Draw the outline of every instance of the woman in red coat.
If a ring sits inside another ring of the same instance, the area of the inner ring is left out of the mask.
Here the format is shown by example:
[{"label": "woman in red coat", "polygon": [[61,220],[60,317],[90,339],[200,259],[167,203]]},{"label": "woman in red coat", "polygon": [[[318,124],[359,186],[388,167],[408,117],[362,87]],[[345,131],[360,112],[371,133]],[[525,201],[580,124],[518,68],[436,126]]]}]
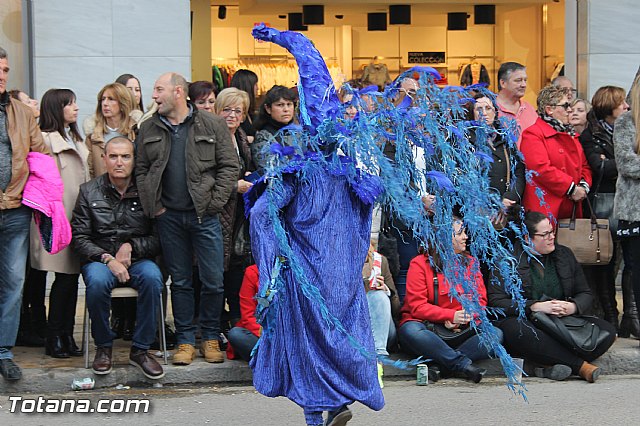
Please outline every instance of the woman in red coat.
[{"label": "woman in red coat", "polygon": [[[435,333],[425,321],[432,324],[442,324],[449,330],[461,332],[470,327],[470,322],[476,320],[463,309],[460,302],[450,294],[454,292],[462,295],[463,289],[461,285],[457,285],[454,289],[450,289],[450,283],[444,278],[442,263],[434,253],[431,257],[427,253],[416,256],[411,262],[407,276],[406,294],[401,312],[401,325],[398,333],[400,343],[403,349],[411,354],[429,359],[449,372],[460,372],[476,384],[481,381],[487,370],[474,366],[473,361],[489,358],[492,354],[481,344],[477,334],[468,331],[468,338],[464,341],[450,344],[446,342]],[[452,227],[454,233],[452,239],[453,247],[457,260],[464,266],[466,279],[473,280],[475,289],[473,293],[463,295],[475,298],[482,307],[487,305],[487,297],[482,275],[474,264],[477,260],[466,252],[467,237],[461,220],[457,218]],[[501,342],[502,333],[496,329]],[[434,290],[437,284],[438,290]]]},{"label": "woman in red coat", "polygon": [[[523,155],[527,171],[532,172],[532,182],[527,182],[523,201],[525,209],[545,213],[552,221],[571,217],[574,204],[577,208],[577,217],[582,217],[581,201],[587,197],[592,180],[591,171],[580,143],[569,123],[571,108],[566,93],[563,89],[548,85],[540,91],[537,100],[539,117],[535,123],[524,131],[520,148]],[[544,203],[542,203],[536,192],[537,186],[544,192]]]}]

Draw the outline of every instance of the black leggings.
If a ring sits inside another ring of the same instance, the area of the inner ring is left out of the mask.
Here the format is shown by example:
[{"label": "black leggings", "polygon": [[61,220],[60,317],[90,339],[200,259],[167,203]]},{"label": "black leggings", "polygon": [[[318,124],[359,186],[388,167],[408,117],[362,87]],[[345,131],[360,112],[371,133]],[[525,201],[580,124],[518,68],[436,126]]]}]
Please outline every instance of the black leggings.
[{"label": "black leggings", "polygon": [[[60,336],[64,334],[72,336],[74,327],[76,310],[79,274],[73,274],[55,273],[55,279],[51,288],[49,300],[48,329],[47,333],[48,337]],[[30,273],[34,281],[46,282],[47,272],[32,269]]]},{"label": "black leggings", "polygon": [[518,321],[517,317],[510,317],[495,323],[503,331],[504,337],[503,344],[511,356],[523,358],[542,365],[548,365],[563,364],[571,367],[573,374],[577,374],[584,361],[591,362],[606,352],[615,340],[616,331],[613,325],[606,321],[595,317],[594,322],[602,329],[609,331],[610,337],[597,347],[589,357],[582,358],[556,340],[545,332],[537,328],[528,320]]},{"label": "black leggings", "polygon": [[633,287],[636,304],[636,307],[640,307],[640,237],[630,237],[622,239],[622,246],[625,263],[625,268],[629,267],[632,272],[631,280]]}]

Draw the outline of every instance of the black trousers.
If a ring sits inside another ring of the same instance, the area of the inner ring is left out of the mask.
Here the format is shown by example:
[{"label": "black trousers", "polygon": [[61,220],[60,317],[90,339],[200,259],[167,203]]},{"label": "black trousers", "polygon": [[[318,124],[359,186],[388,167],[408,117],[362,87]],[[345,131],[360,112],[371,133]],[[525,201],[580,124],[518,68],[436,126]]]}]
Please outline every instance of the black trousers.
[{"label": "black trousers", "polygon": [[[63,334],[72,335],[75,322],[79,274],[73,274],[55,273],[55,279],[52,285],[49,298],[49,308],[47,330],[47,337],[59,336]],[[47,272],[31,269],[32,279],[40,283],[46,282],[46,278]]]},{"label": "black trousers", "polygon": [[601,328],[609,331],[610,337],[594,350],[589,357],[582,358],[548,334],[537,328],[529,320],[518,321],[517,317],[508,317],[495,323],[503,332],[504,336],[503,344],[511,356],[522,358],[543,365],[565,364],[572,368],[573,375],[577,374],[584,361],[590,362],[598,358],[608,350],[615,340],[616,331],[613,325],[601,318],[594,318],[594,322]]},{"label": "black trousers", "polygon": [[625,263],[625,268],[630,267],[632,272],[631,280],[633,285],[634,295],[636,302],[636,307],[640,309],[640,236],[638,237],[630,237],[621,239]]}]

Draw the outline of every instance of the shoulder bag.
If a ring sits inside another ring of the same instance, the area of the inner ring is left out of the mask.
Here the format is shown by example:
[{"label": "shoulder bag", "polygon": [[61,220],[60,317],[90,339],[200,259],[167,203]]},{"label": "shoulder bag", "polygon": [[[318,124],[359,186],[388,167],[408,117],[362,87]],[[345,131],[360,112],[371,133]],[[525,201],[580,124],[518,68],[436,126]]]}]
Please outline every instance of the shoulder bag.
[{"label": "shoulder bag", "polygon": [[581,357],[587,357],[606,340],[610,338],[609,331],[601,329],[593,320],[597,317],[584,315],[572,315],[561,317],[540,312],[533,312],[530,317],[532,322],[536,327],[552,336],[555,339]]},{"label": "shoulder bag", "polygon": [[605,265],[610,262],[613,252],[613,242],[611,234],[609,230],[609,219],[598,219],[595,215],[588,198],[585,199],[590,211],[590,218],[576,219],[576,209],[577,203],[574,203],[572,215],[571,219],[562,219],[558,221],[556,237],[556,242],[570,248],[580,264],[585,265]]},{"label": "shoulder bag", "polygon": [[[476,334],[476,329],[467,325],[467,327],[456,331],[448,329],[443,323],[435,323],[427,321],[422,321],[428,330],[434,333],[444,341],[449,346],[453,348],[457,348],[469,338]],[[437,275],[436,275],[434,270],[434,279],[433,283],[434,289],[434,305],[438,305],[438,300],[439,292],[438,285],[439,287]]]},{"label": "shoulder bag", "polygon": [[599,170],[600,175],[596,186],[589,196],[593,212],[598,219],[609,219],[610,232],[614,238],[618,227],[618,220],[613,217],[613,213],[615,193],[600,193],[599,189],[603,179],[605,160],[602,160]]}]

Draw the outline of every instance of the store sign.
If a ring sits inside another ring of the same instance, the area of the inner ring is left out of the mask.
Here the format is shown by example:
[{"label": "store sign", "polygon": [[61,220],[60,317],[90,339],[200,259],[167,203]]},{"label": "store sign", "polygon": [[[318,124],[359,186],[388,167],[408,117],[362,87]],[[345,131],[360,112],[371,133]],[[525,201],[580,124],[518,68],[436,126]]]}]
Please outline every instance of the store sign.
[{"label": "store sign", "polygon": [[445,52],[408,52],[408,63],[415,64],[436,64],[445,63],[446,59]]}]

